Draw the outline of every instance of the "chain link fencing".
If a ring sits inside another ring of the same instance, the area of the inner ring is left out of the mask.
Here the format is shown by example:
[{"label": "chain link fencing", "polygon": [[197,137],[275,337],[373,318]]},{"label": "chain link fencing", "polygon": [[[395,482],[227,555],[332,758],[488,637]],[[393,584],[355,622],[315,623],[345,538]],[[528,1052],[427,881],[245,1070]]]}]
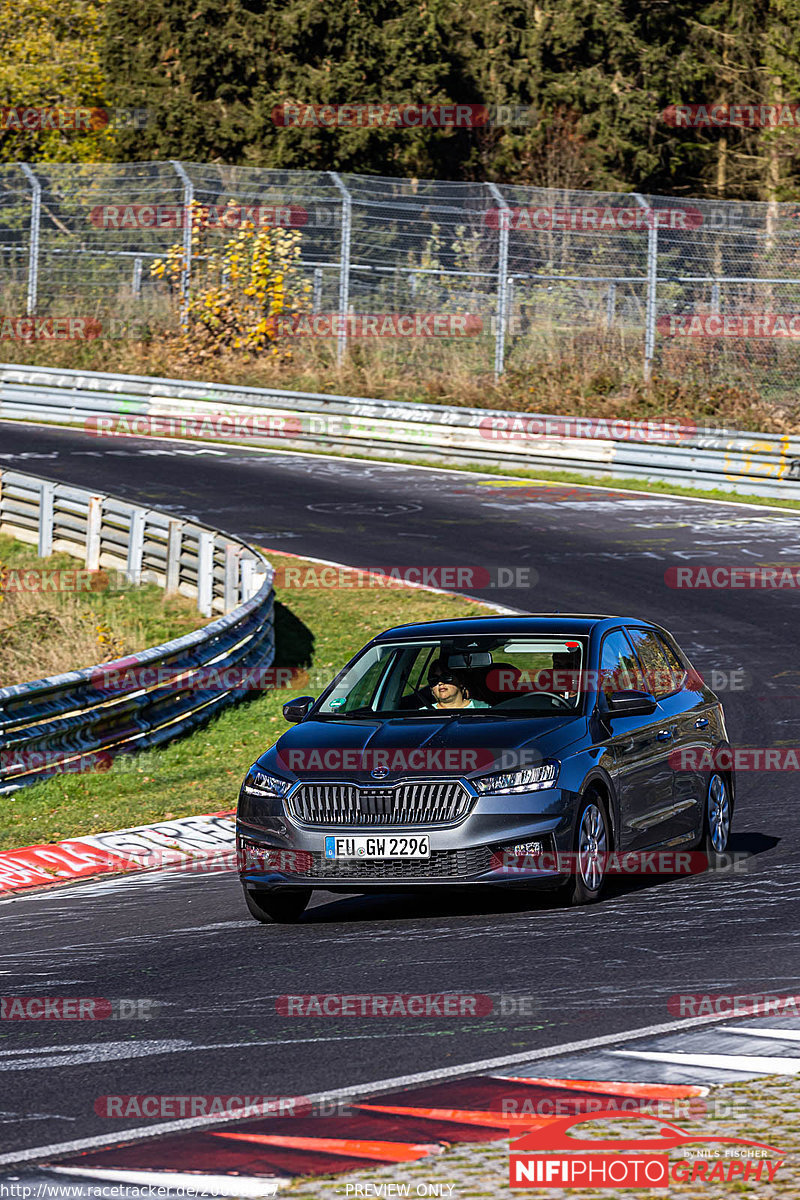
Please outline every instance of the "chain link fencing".
[{"label": "chain link fencing", "polygon": [[[441,369],[444,345],[454,348],[460,365],[480,375],[525,369],[538,360],[572,359],[602,346],[639,378],[694,379],[711,389],[729,384],[779,404],[792,402],[800,341],[800,209],[794,204],[730,202],[595,192],[184,163],[174,162],[127,164],[13,164],[0,167],[0,335],[9,339],[33,328],[16,318],[70,316],[95,320],[111,336],[131,336],[145,323],[152,329],[177,328],[187,298],[204,277],[205,259],[193,244],[187,215],[194,201],[206,207],[223,243],[244,223],[296,229],[300,236],[299,268],[307,287],[309,321],[292,331],[314,337],[338,363],[356,347],[391,341],[393,354]],[[174,246],[182,254],[180,288],[152,276],[150,267]]]}]

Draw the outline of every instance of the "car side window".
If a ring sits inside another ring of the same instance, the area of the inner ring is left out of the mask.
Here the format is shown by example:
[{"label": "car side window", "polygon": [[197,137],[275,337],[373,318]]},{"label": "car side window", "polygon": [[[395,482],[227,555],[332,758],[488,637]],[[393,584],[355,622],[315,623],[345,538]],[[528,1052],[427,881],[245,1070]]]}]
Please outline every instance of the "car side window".
[{"label": "car side window", "polygon": [[659,643],[664,651],[673,677],[674,686],[673,690],[678,690],[683,687],[687,679],[688,672],[675,650],[664,637],[658,634]]},{"label": "car side window", "polygon": [[677,663],[678,676],[668,658],[662,641],[654,630],[632,627],[628,631],[646,679],[647,690],[660,700],[675,693],[681,685],[680,675],[685,674]]},{"label": "car side window", "polygon": [[611,692],[629,690],[647,691],[645,681],[634,651],[623,630],[615,630],[605,636],[601,650],[598,689],[604,696],[608,696]]}]

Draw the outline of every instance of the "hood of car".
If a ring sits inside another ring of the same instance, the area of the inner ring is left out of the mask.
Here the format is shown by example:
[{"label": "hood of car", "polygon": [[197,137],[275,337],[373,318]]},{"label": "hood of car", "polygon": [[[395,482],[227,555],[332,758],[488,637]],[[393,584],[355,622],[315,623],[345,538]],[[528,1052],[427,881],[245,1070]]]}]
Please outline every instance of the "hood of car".
[{"label": "hood of car", "polygon": [[467,776],[537,765],[541,760],[559,756],[564,748],[586,735],[587,718],[570,714],[553,717],[500,719],[466,715],[462,717],[426,718],[306,720],[289,730],[257,761],[260,768],[288,777],[305,779],[398,780],[405,776]]}]

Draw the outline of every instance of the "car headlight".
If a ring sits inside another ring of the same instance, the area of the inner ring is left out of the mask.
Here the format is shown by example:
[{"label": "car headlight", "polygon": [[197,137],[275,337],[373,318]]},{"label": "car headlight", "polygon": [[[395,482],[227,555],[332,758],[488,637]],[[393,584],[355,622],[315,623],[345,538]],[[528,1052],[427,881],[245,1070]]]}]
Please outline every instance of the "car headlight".
[{"label": "car headlight", "polygon": [[268,797],[282,797],[286,795],[291,786],[290,782],[268,773],[257,770],[251,770],[248,774],[244,783],[243,790],[249,795]]},{"label": "car headlight", "polygon": [[556,780],[560,765],[557,761],[549,761],[534,767],[530,767],[509,772],[492,774],[480,777],[471,781],[479,793],[520,793],[544,789],[553,786]]}]

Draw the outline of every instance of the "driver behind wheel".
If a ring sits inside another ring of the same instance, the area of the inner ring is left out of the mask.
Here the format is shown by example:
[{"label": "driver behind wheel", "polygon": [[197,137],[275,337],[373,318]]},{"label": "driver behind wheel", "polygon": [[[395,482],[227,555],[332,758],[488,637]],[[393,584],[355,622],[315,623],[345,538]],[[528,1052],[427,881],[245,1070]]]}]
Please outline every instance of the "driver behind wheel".
[{"label": "driver behind wheel", "polygon": [[554,652],[552,659],[552,667],[554,682],[553,692],[566,700],[574,700],[579,692],[581,656],[580,649],[572,649],[562,652]]},{"label": "driver behind wheel", "polygon": [[435,703],[424,707],[428,709],[450,710],[461,709],[486,709],[490,707],[486,702],[472,699],[466,681],[460,676],[448,668],[440,658],[432,663],[428,673],[428,684],[432,691]]}]

